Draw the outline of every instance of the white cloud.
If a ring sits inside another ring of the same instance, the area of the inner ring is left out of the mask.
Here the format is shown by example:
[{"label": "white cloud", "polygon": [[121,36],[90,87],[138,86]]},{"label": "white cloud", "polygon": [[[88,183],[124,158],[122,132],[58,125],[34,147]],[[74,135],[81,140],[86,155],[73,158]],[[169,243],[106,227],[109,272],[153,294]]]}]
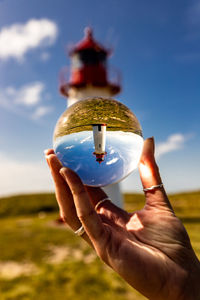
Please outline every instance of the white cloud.
[{"label": "white cloud", "polygon": [[50,114],[48,113],[52,112],[53,108],[49,106],[39,106],[32,115],[32,118],[36,120],[46,115],[46,114]]},{"label": "white cloud", "polygon": [[[23,86],[19,88],[18,89],[12,86],[2,89],[0,89],[0,106],[1,106],[13,112],[18,114],[22,114],[25,113],[27,117],[29,117],[33,119],[38,119],[44,116],[49,113],[53,110],[53,108],[49,106],[41,105],[40,104],[48,95],[44,94],[45,88],[44,84],[41,82],[34,82]],[[34,111],[33,113],[33,109],[34,107]]]},{"label": "white cloud", "polygon": [[42,93],[44,90],[44,84],[41,82],[34,82],[23,86],[19,88],[18,89],[12,86],[9,86],[3,89],[0,89],[0,105],[9,107],[14,105],[16,106],[20,105],[21,106],[26,106],[28,107],[33,106],[37,104],[41,101],[42,97]]},{"label": "white cloud", "polygon": [[52,45],[55,41],[58,33],[58,29],[56,23],[48,19],[39,19],[41,20],[34,19],[30,19],[27,23],[23,24],[14,24],[9,27],[3,27],[0,33],[0,59],[5,60],[9,58],[14,58],[18,60],[22,60],[27,52],[32,49],[42,46],[48,46]]},{"label": "white cloud", "polygon": [[[177,159],[179,160],[172,159],[171,162],[169,160],[165,161],[164,158],[160,167],[161,175],[163,179],[166,190],[171,193],[187,191],[198,190],[200,186],[199,181],[199,168],[196,162],[197,158],[193,157],[183,149],[187,141],[195,137],[194,133],[188,134],[175,133],[171,135],[163,142],[157,143],[155,148],[156,152],[156,157],[158,160],[162,156],[173,151],[178,151],[179,150],[183,151],[183,158]],[[142,191],[142,186],[139,175],[138,169],[137,169],[121,183],[122,191],[130,193],[134,191],[141,193]],[[178,157],[179,153],[175,156]]]},{"label": "white cloud", "polygon": [[14,90],[13,88],[9,88],[9,90],[7,90],[8,93],[10,89],[13,92],[11,94],[16,104],[18,104],[28,106],[32,106],[38,104],[41,100],[41,96],[44,89],[44,84],[41,82],[36,82],[23,86],[18,90]]},{"label": "white cloud", "polygon": [[116,157],[111,160],[107,162],[106,161],[106,165],[110,165],[113,164],[119,160],[119,159],[120,158]]},{"label": "white cloud", "polygon": [[45,161],[41,161],[33,162],[30,161],[26,162],[17,160],[11,157],[6,156],[5,154],[0,152],[0,158],[1,174],[2,174],[0,182],[0,196],[22,193],[30,193],[35,192],[48,191],[53,190],[53,185],[49,171]]},{"label": "white cloud", "polygon": [[170,135],[165,142],[158,143],[156,146],[156,150],[155,152],[156,158],[159,158],[165,154],[170,152],[178,150],[182,148],[183,148],[185,142],[188,138],[189,137],[182,134],[178,133],[176,134]]}]

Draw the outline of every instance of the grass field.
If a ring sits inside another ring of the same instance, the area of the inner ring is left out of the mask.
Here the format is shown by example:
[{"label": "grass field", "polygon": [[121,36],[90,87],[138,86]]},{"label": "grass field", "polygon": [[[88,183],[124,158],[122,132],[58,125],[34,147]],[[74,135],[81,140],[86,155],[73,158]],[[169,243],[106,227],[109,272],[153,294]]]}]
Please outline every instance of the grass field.
[{"label": "grass field", "polygon": [[124,105],[116,100],[99,97],[96,97],[85,100],[82,100],[71,106],[63,113],[62,118],[60,118],[54,132],[54,139],[65,135],[82,131],[92,131],[92,124],[107,124],[107,131],[115,131],[132,132],[138,134],[142,137],[142,132],[138,121],[131,111]]},{"label": "grass field", "polygon": [[[36,195],[24,195],[0,199],[0,300],[7,300],[15,299],[24,300],[34,299],[45,300],[65,299],[70,300],[74,299],[81,300],[105,299],[126,300],[139,300],[146,299],[130,287],[117,275],[98,259],[95,254],[81,239],[76,237],[65,225],[58,225],[56,221],[58,216],[57,209],[57,205],[53,194],[40,194]],[[170,199],[176,213],[182,220],[189,233],[193,246],[200,259],[200,192],[194,192],[192,193],[171,195]],[[143,195],[133,195],[127,194],[125,197],[125,205],[127,210],[133,211],[144,206],[144,199]]]}]

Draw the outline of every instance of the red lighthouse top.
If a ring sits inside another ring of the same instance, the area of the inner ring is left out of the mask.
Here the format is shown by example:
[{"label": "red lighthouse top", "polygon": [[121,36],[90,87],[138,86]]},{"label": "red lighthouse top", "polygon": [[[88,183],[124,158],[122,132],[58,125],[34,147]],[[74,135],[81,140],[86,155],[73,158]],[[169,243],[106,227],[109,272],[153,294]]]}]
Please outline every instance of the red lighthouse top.
[{"label": "red lighthouse top", "polygon": [[97,87],[108,88],[111,95],[117,94],[121,88],[119,82],[119,78],[115,79],[115,81],[108,79],[109,75],[108,72],[109,70],[107,66],[107,57],[110,53],[110,51],[106,49],[101,45],[94,39],[92,29],[87,27],[85,30],[85,37],[78,43],[72,49],[69,54],[71,58],[70,77],[68,81],[61,84],[60,88],[61,94],[68,97],[68,92],[69,88],[74,88],[78,89],[83,87],[92,86]]},{"label": "red lighthouse top", "polygon": [[70,55],[72,55],[79,52],[87,49],[91,49],[97,52],[101,52],[105,54],[106,55],[111,54],[109,53],[111,52],[106,49],[96,41],[94,40],[93,33],[92,29],[90,27],[86,27],[84,31],[85,35],[84,39],[77,44],[72,50],[70,53]]}]

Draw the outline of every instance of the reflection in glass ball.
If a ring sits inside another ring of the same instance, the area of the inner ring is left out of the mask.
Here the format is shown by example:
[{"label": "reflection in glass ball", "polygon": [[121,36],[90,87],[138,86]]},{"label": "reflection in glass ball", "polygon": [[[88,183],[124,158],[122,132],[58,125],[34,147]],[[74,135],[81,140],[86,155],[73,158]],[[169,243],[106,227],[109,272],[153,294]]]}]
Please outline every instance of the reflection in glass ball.
[{"label": "reflection in glass ball", "polygon": [[72,169],[78,173],[84,184],[91,186],[105,186],[120,181],[131,173],[137,166],[142,152],[143,142],[141,127],[135,115],[123,104],[113,99],[96,97],[77,102],[68,108],[62,115],[58,121],[54,133],[54,149],[57,156],[63,165]]}]

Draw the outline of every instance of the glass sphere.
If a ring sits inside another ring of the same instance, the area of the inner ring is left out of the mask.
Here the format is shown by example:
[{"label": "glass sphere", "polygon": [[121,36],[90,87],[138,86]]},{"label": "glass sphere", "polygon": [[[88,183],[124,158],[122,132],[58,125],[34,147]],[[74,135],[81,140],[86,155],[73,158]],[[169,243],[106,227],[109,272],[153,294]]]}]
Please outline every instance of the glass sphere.
[{"label": "glass sphere", "polygon": [[133,170],[137,168],[143,147],[143,140],[141,127],[135,115],[124,105],[118,101],[107,98],[95,97],[79,101],[68,108],[61,116],[56,125],[54,133],[53,146],[56,154],[63,165],[72,169],[77,172],[85,185],[94,186],[104,186],[115,183],[120,181],[130,174]]}]

